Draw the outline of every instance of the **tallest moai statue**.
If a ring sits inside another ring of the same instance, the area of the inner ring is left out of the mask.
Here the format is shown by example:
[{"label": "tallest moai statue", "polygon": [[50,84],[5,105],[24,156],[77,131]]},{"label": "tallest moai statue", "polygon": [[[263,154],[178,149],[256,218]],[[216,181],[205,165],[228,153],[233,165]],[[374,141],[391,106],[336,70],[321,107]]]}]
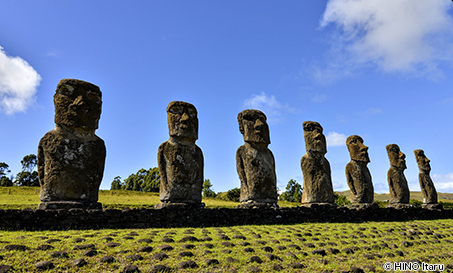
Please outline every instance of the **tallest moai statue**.
[{"label": "tallest moai statue", "polygon": [[155,209],[166,208],[202,208],[202,195],[203,175],[204,161],[202,151],[195,143],[198,138],[198,122],[197,111],[193,104],[181,101],[169,102],[167,109],[167,114],[170,139],[159,146],[158,153],[158,166],[161,178],[160,191],[160,199],[162,203],[156,204]]},{"label": "tallest moai statue", "polygon": [[442,209],[442,205],[438,203],[438,198],[436,189],[430,175],[431,170],[430,161],[426,156],[423,150],[417,149],[419,150],[414,150],[414,152],[419,169],[419,181],[422,195],[423,203],[422,207],[429,209]]},{"label": "tallest moai statue", "polygon": [[237,170],[241,183],[240,204],[237,208],[243,208],[278,207],[277,202],[277,179],[275,169],[275,160],[271,150],[267,147],[270,143],[270,137],[269,128],[265,114],[259,110],[249,109],[239,113],[238,117],[239,129],[244,139],[245,144],[238,148],[236,155],[236,162]]},{"label": "tallest moai statue", "polygon": [[327,152],[327,146],[326,139],[323,133],[323,129],[318,122],[308,121],[304,121],[303,126],[306,150],[306,154],[301,158],[301,167],[303,174],[303,185],[302,204],[310,206],[310,204],[334,204],[335,200],[331,178],[331,171],[329,162],[324,156]]},{"label": "tallest moai statue", "polygon": [[56,128],[45,134],[39,143],[37,160],[39,180],[41,187],[39,209],[80,208],[102,208],[101,204],[97,202],[99,187],[103,176],[106,153],[104,141],[95,134],[101,114],[102,94],[99,87],[88,82],[72,79],[64,79],[59,82],[54,96]]}]

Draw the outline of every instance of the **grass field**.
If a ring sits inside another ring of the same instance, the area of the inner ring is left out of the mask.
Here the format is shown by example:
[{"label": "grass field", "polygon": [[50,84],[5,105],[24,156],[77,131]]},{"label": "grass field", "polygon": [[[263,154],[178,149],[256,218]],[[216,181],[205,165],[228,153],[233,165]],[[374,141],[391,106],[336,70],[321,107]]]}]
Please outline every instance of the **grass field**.
[{"label": "grass field", "polygon": [[[153,208],[155,204],[160,203],[158,193],[153,193],[119,190],[99,190],[99,200],[102,204],[104,209],[111,208],[119,209],[128,207],[131,208],[136,208],[140,207],[145,208]],[[36,209],[40,202],[39,197],[39,187],[0,187],[0,209],[22,209],[29,208]],[[203,198],[203,202],[206,204],[206,208],[217,208],[221,207],[228,208],[235,208],[240,203],[211,198]],[[453,194],[447,193],[439,193],[439,201],[446,202],[453,202]],[[295,207],[301,204],[296,203],[279,201],[278,203],[280,207]],[[375,200],[383,201],[389,199],[389,194],[375,194]],[[411,199],[422,200],[421,196],[421,192],[411,192]],[[349,191],[338,192],[349,197]]]},{"label": "grass field", "polygon": [[[153,208],[155,204],[160,203],[159,197],[159,193],[154,193],[118,190],[99,190],[99,202],[102,203],[104,209],[111,208],[119,209],[128,207],[131,208]],[[0,209],[22,209],[29,208],[36,209],[40,202],[39,197],[39,187],[0,187]],[[217,208],[221,207],[228,208],[234,208],[239,204],[238,202],[226,201],[214,198],[204,198],[203,201],[206,205],[206,208]],[[288,202],[279,202],[279,205],[283,207],[293,207],[299,204]]]},{"label": "grass field", "polygon": [[44,261],[50,262],[54,267],[53,272],[121,272],[128,265],[136,266],[141,272],[151,272],[158,268],[167,268],[175,272],[337,272],[352,270],[354,266],[368,272],[384,272],[382,265],[387,262],[414,261],[419,263],[442,264],[451,272],[453,268],[453,220],[438,220],[434,221],[347,223],[312,223],[292,225],[258,226],[239,226],[212,228],[131,229],[124,230],[42,231],[38,232],[18,231],[3,231],[0,236],[0,264],[11,266],[18,272],[36,272],[35,264]]},{"label": "grass field", "polygon": [[[445,266],[445,272],[453,272],[453,219],[444,220],[400,222],[336,223],[310,223],[289,225],[237,226],[228,227],[149,229],[123,229],[52,231],[0,231],[0,272],[10,266],[16,272],[37,272],[36,263],[47,262],[47,266],[54,267],[48,272],[125,272],[125,268],[133,269],[138,268],[142,272],[156,272],[160,269],[177,272],[345,272],[362,269],[366,272],[384,272],[383,263],[390,262],[410,261],[419,263],[440,264]],[[100,191],[100,201],[104,208],[144,207],[149,208],[160,202],[157,193],[142,193],[123,191]],[[0,209],[36,208],[39,201],[39,188],[13,187],[0,189]],[[208,208],[225,207],[233,208],[239,203],[207,198],[203,200]],[[297,203],[279,203],[280,207],[297,206]]]}]

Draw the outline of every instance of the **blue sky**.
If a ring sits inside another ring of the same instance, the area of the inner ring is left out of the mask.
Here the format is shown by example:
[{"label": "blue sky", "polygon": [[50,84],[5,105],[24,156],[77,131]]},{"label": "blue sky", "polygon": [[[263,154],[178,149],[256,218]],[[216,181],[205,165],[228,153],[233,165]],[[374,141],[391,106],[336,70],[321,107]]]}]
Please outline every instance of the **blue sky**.
[{"label": "blue sky", "polygon": [[300,159],[306,153],[301,122],[311,120],[321,123],[328,140],[327,158],[331,165],[334,190],[348,190],[343,169],[350,159],[345,143],[345,137],[355,134],[362,136],[368,148],[371,161],[369,165],[376,192],[388,192],[387,176],[389,164],[385,146],[392,143],[398,144],[407,157],[406,175],[411,191],[419,191],[418,168],[412,150],[423,149],[431,162],[433,180],[439,192],[453,192],[452,136],[453,78],[453,2],[445,0],[396,0],[262,1],[33,1],[4,1],[0,10],[0,99],[0,162],[6,162],[14,174],[21,170],[20,162],[23,156],[36,152],[39,139],[54,127],[53,94],[60,79],[67,78],[81,79],[98,85],[103,93],[103,109],[97,133],[106,143],[107,155],[102,189],[108,189],[115,176],[124,178],[140,169],[157,166],[157,148],[168,139],[166,108],[169,102],[177,99],[195,104],[199,114],[199,138],[196,144],[203,150],[205,162],[204,176],[212,181],[216,193],[240,186],[235,163],[235,150],[244,143],[237,124],[237,115],[241,110],[253,108],[262,110],[268,117],[272,144],[268,147],[274,152],[279,189],[283,189],[291,178],[302,184]]}]

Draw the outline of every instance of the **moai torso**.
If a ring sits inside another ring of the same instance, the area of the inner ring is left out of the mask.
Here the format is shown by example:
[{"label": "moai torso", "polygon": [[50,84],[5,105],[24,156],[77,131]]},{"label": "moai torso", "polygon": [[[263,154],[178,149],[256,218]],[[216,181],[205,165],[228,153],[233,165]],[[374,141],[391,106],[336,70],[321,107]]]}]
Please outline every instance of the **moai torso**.
[{"label": "moai torso", "polygon": [[335,199],[333,191],[333,187],[331,179],[331,173],[329,161],[324,156],[327,151],[326,146],[326,140],[323,134],[323,129],[319,123],[310,121],[303,122],[304,135],[307,153],[301,158],[301,167],[303,174],[303,184],[302,203],[334,203]]},{"label": "moai torso", "polygon": [[430,176],[431,167],[430,166],[430,161],[425,155],[423,150],[415,150],[414,152],[419,169],[419,181],[421,189],[422,195],[422,202],[425,204],[437,204],[438,200],[437,193],[433,182]]},{"label": "moai torso", "polygon": [[335,199],[333,192],[333,188],[331,178],[331,172],[330,165],[327,159],[323,157],[318,158],[312,157],[307,154],[302,157],[301,162],[301,168],[303,172],[303,181],[302,203],[334,203]]},{"label": "moai torso", "polygon": [[160,145],[158,152],[158,166],[161,178],[160,191],[160,200],[165,204],[174,203],[201,204],[202,198],[203,172],[204,165],[202,150],[194,143],[198,137],[198,123],[197,112],[194,106],[190,103],[179,101],[174,101],[169,104],[167,108],[168,120],[170,139],[166,142]]},{"label": "moai torso", "polygon": [[429,174],[423,173],[419,173],[419,179],[422,195],[422,202],[425,204],[436,204],[438,203],[438,199],[437,192],[435,188],[434,184]]},{"label": "moai torso", "polygon": [[403,172],[406,169],[405,156],[399,149],[398,145],[394,144],[391,144],[386,146],[391,166],[388,172],[388,180],[390,195],[390,204],[395,203],[408,204],[410,199],[410,194],[408,186],[407,181]]},{"label": "moai torso", "polygon": [[241,183],[241,189],[240,202],[254,201],[261,203],[277,203],[276,175],[275,170],[275,161],[272,152],[268,149],[257,149],[249,145],[242,145],[237,151],[236,159],[237,165],[237,169]]},{"label": "moai torso", "polygon": [[55,118],[56,128],[48,133],[40,140],[37,159],[39,180],[41,187],[40,198],[42,202],[61,201],[75,201],[85,203],[95,203],[98,199],[98,191],[103,175],[106,152],[104,141],[95,135],[101,111],[101,92],[98,87],[90,83],[78,80],[64,79],[59,82],[54,98],[55,108]]},{"label": "moai torso", "polygon": [[351,157],[351,161],[346,165],[346,177],[348,185],[350,189],[350,197],[351,203],[373,203],[374,197],[374,188],[372,182],[371,175],[367,165],[370,161],[368,155],[368,147],[363,144],[363,140],[360,136],[354,135],[347,138],[346,143]]},{"label": "moai torso", "polygon": [[199,203],[202,199],[203,169],[203,157],[201,149],[195,145],[188,146],[167,141],[159,146],[158,158],[159,170],[161,174],[160,199],[163,202],[186,203],[194,202]]},{"label": "moai torso", "polygon": [[103,175],[106,152],[104,141],[97,136],[85,137],[85,138],[72,135],[72,134],[61,129],[56,129],[47,133],[40,141],[38,151],[38,159],[39,157],[38,170],[41,184],[40,201],[62,201],[66,200],[77,201],[97,202],[99,189]]},{"label": "moai torso", "polygon": [[270,149],[267,148],[270,142],[269,128],[264,113],[258,110],[247,109],[239,113],[238,117],[239,129],[244,138],[245,144],[238,148],[236,155],[236,162],[237,170],[241,183],[240,203],[254,203],[271,204],[276,207],[277,199],[277,181],[275,169],[275,159]]}]

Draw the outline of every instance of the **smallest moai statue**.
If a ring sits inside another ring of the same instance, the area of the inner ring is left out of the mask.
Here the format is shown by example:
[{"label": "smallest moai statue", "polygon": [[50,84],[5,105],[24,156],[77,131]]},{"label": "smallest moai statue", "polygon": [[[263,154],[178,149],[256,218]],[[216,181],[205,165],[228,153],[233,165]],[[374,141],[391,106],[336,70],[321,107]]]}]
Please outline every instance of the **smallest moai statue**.
[{"label": "smallest moai statue", "polygon": [[278,207],[277,202],[277,181],[275,169],[275,162],[274,157],[271,151],[268,147],[270,140],[269,127],[267,123],[265,114],[258,110],[245,110],[239,113],[238,118],[239,128],[245,143],[237,149],[236,158],[237,170],[241,183],[240,202],[242,203],[236,208],[265,208]]},{"label": "smallest moai statue", "polygon": [[160,199],[162,203],[155,205],[155,209],[170,208],[203,208],[202,197],[203,173],[204,162],[202,151],[195,143],[198,138],[198,122],[197,111],[193,104],[181,101],[174,101],[169,103],[167,110],[167,116],[170,138],[169,140],[161,144],[158,150],[158,166],[161,178],[160,191]]},{"label": "smallest moai statue", "polygon": [[363,139],[357,135],[352,135],[347,138],[346,143],[350,154],[351,160],[346,166],[346,176],[350,191],[350,199],[353,207],[364,208],[372,206],[374,198],[374,189],[370,172],[367,165],[370,161],[368,153],[368,147],[363,144]]},{"label": "smallest moai statue", "polygon": [[405,175],[403,173],[406,168],[405,154],[401,152],[399,146],[396,144],[388,144],[386,148],[391,166],[388,172],[388,180],[390,195],[389,203],[391,203],[386,207],[392,207],[397,209],[410,208],[415,207],[409,203],[410,197],[410,193]]},{"label": "smallest moai statue", "polygon": [[56,128],[44,135],[39,142],[37,160],[39,182],[41,187],[40,196],[41,202],[37,209],[63,209],[80,208],[101,209],[102,205],[98,202],[98,192],[103,176],[106,153],[104,141],[95,134],[101,114],[102,94],[98,86],[84,81],[72,79],[63,79],[58,84],[54,98]]},{"label": "smallest moai statue", "polygon": [[430,160],[426,156],[423,150],[419,149],[418,150],[414,150],[414,152],[419,169],[419,182],[420,184],[423,202],[422,207],[429,209],[442,209],[442,205],[438,203],[438,199],[437,192],[435,188],[434,184],[430,176],[431,167],[430,164]]},{"label": "smallest moai statue", "polygon": [[331,177],[331,171],[329,162],[325,157],[327,150],[327,143],[324,135],[322,126],[317,122],[311,121],[304,121],[303,125],[306,153],[301,160],[301,167],[303,175],[303,181],[302,206],[310,207],[314,206],[335,206],[335,199]]}]

